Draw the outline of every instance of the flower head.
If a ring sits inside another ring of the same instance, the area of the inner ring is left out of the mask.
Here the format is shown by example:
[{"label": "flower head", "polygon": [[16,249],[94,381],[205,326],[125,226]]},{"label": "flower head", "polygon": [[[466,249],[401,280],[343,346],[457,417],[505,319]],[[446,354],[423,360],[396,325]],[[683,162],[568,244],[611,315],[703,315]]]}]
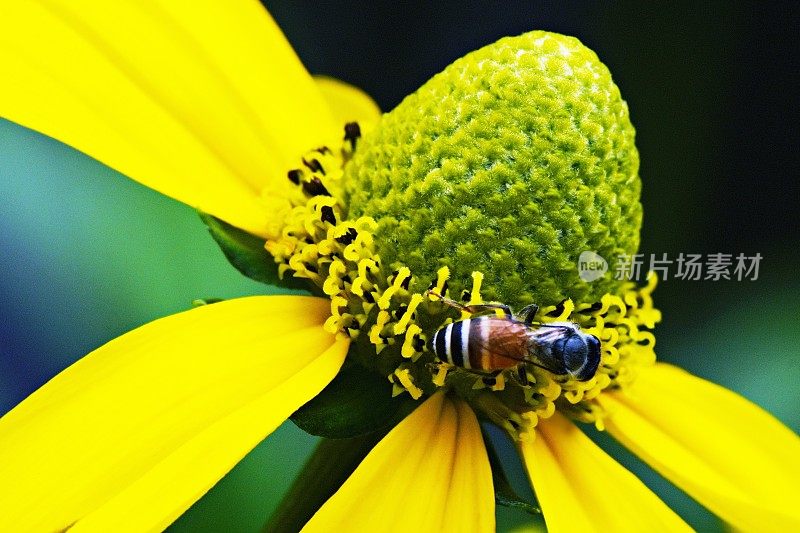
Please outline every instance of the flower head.
[{"label": "flower head", "polygon": [[[12,80],[0,88],[1,115],[61,139],[145,184],[201,209],[234,266],[257,279],[300,279],[318,296],[250,297],[207,305],[148,324],[103,346],[55,378],[0,420],[0,482],[1,526],[16,530],[148,530],[166,527],[281,421],[319,417],[344,390],[347,410],[376,412],[394,394],[405,400],[351,433],[388,432],[307,518],[306,530],[329,530],[338,525],[390,529],[485,531],[494,528],[494,497],[503,473],[491,464],[478,419],[503,428],[517,444],[550,529],[686,529],[685,523],[640,482],[589,440],[572,421],[592,422],[608,431],[683,489],[738,528],[753,529],[766,522],[787,530],[799,525],[791,490],[800,468],[797,437],[762,411],[732,393],[655,361],[653,328],[660,316],[651,299],[655,278],[642,288],[608,279],[589,284],[577,277],[575,256],[587,248],[609,256],[636,251],[641,215],[637,154],[626,107],[603,64],[576,40],[540,31],[505,39],[460,59],[383,117],[361,92],[329,79],[311,80],[261,6],[246,2],[183,9],[162,1],[80,5],[48,1],[1,8],[0,53]],[[512,323],[526,334],[554,327],[545,360],[523,358],[518,364],[490,365],[492,358],[514,360],[489,337],[472,369],[466,321],[483,312],[512,324],[509,309],[493,303],[540,306]],[[601,348],[590,375],[571,373],[565,360],[566,330],[594,336]],[[397,498],[403,499],[403,514],[389,512]],[[42,40],[27,31],[34,26],[49,37]]]},{"label": "flower head", "polygon": [[384,116],[375,131],[362,140],[351,164],[345,168],[345,197],[349,217],[370,216],[376,220],[376,251],[384,261],[384,274],[406,265],[421,280],[433,279],[441,265],[451,270],[451,291],[457,294],[469,287],[472,271],[484,272],[484,297],[518,308],[531,303],[551,305],[566,299],[597,302],[604,293],[615,291],[620,283],[609,276],[592,285],[578,279],[577,258],[582,250],[595,250],[605,258],[634,253],[638,248],[641,219],[639,161],[627,107],[604,64],[576,39],[546,32],[534,32],[506,38],[457,60]]}]

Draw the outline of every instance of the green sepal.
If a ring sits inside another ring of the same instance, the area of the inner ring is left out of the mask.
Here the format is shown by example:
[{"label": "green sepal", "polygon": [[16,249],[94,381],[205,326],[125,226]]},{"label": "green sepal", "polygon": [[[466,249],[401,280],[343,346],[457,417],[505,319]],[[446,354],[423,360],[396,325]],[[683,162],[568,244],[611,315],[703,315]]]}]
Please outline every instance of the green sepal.
[{"label": "green sepal", "polygon": [[225,299],[221,298],[213,297],[208,298],[197,298],[192,301],[192,307],[199,307],[225,301]]},{"label": "green sepal", "polygon": [[497,504],[506,507],[520,509],[531,515],[541,515],[541,510],[534,505],[521,499],[512,489],[512,494],[503,493],[495,487],[495,499]]},{"label": "green sepal", "polygon": [[329,385],[319,394],[295,412],[290,418],[299,428],[310,434],[332,439],[344,439],[366,434],[383,429],[397,422],[418,403],[405,396],[392,397],[392,386],[385,378],[356,364],[346,364]]},{"label": "green sepal", "polygon": [[496,504],[507,507],[519,509],[531,515],[542,515],[541,509],[536,505],[525,500],[518,495],[516,491],[510,483],[506,475],[500,459],[489,436],[484,430],[483,434],[492,473]]},{"label": "green sepal", "polygon": [[309,290],[309,284],[303,280],[286,275],[282,280],[278,273],[278,267],[273,258],[264,247],[265,241],[258,237],[233,226],[207,213],[198,212],[201,219],[207,227],[211,235],[222,251],[229,262],[244,275],[256,281],[270,285],[293,289],[300,289]]}]

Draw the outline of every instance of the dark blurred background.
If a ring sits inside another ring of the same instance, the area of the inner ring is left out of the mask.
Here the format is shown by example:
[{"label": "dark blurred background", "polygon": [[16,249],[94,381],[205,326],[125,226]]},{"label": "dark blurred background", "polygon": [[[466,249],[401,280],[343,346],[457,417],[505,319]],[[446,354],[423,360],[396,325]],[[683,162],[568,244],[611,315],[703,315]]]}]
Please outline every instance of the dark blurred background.
[{"label": "dark blurred background", "polygon": [[[800,284],[796,275],[800,227],[798,220],[798,60],[797,31],[800,9],[796,3],[675,3],[653,6],[637,2],[376,2],[265,2],[311,73],[328,74],[364,88],[386,111],[453,60],[501,37],[539,28],[576,36],[595,51],[608,66],[629,105],[642,161],[644,220],[641,253],[725,253],[763,256],[758,281],[663,281],[654,296],[665,317],[657,331],[659,357],[736,390],[769,410],[796,431],[800,428],[800,371],[797,345],[800,341]],[[186,308],[193,298],[264,293],[263,287],[239,277],[214,246],[194,212],[136,184],[67,147],[12,124],[0,121],[0,413],[4,412],[69,363],[109,339],[147,321]],[[173,527],[177,531],[256,531],[277,502],[314,440],[286,424]],[[637,473],[697,528],[703,531],[721,531],[718,520],[602,436],[592,435]],[[499,523],[503,531],[524,523],[524,514],[501,510]]]}]

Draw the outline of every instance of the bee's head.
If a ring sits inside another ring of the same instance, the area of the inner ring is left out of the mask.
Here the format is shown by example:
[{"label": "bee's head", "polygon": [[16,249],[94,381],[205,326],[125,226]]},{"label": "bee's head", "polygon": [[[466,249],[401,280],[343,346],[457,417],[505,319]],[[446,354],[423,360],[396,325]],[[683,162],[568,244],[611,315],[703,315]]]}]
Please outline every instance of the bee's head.
[{"label": "bee's head", "polygon": [[579,381],[589,381],[595,374],[600,362],[600,342],[597,337],[575,330],[563,337],[553,345],[554,355],[563,361],[566,372]]}]

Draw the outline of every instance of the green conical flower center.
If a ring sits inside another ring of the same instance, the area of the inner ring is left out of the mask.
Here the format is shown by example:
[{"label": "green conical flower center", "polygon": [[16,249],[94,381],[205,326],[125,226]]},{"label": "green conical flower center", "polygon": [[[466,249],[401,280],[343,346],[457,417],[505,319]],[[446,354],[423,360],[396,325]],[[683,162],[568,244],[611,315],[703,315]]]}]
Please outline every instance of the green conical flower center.
[{"label": "green conical flower center", "polygon": [[[586,249],[607,257],[636,252],[640,219],[638,160],[626,107],[603,64],[576,40],[540,31],[503,40],[456,61],[380,121],[375,130],[356,143],[349,124],[343,147],[314,149],[288,177],[297,186],[292,209],[281,231],[267,246],[284,273],[308,279],[331,298],[331,315],[325,329],[353,338],[349,358],[391,380],[396,395],[407,391],[416,400],[445,387],[470,402],[477,411],[521,438],[557,409],[577,419],[602,423],[602,409],[595,399],[606,388],[623,386],[634,378],[636,367],[654,361],[652,328],[658,317],[649,295],[655,280],[642,290],[609,278],[587,283],[578,277],[577,256]],[[541,306],[529,329],[551,322],[570,322],[601,341],[598,371],[584,381],[534,365],[493,369],[489,363],[471,369],[436,356],[430,341],[443,326],[470,316],[437,300],[447,296],[471,304],[497,300],[516,309],[533,301]]]},{"label": "green conical flower center", "polygon": [[453,291],[467,290],[471,272],[480,269],[486,277],[485,296],[517,308],[530,303],[549,305],[568,297],[578,300],[596,300],[604,293],[617,291],[619,283],[609,276],[589,284],[578,277],[577,262],[580,252],[593,251],[608,259],[636,252],[641,221],[639,163],[627,107],[608,71],[593,52],[573,38],[539,31],[501,40],[457,60],[384,116],[372,134],[362,139],[351,163],[345,169],[344,198],[350,219],[368,215],[376,220],[376,250],[384,262],[382,272],[387,275],[401,266],[408,266],[422,281],[433,277],[441,265],[451,268]]}]

